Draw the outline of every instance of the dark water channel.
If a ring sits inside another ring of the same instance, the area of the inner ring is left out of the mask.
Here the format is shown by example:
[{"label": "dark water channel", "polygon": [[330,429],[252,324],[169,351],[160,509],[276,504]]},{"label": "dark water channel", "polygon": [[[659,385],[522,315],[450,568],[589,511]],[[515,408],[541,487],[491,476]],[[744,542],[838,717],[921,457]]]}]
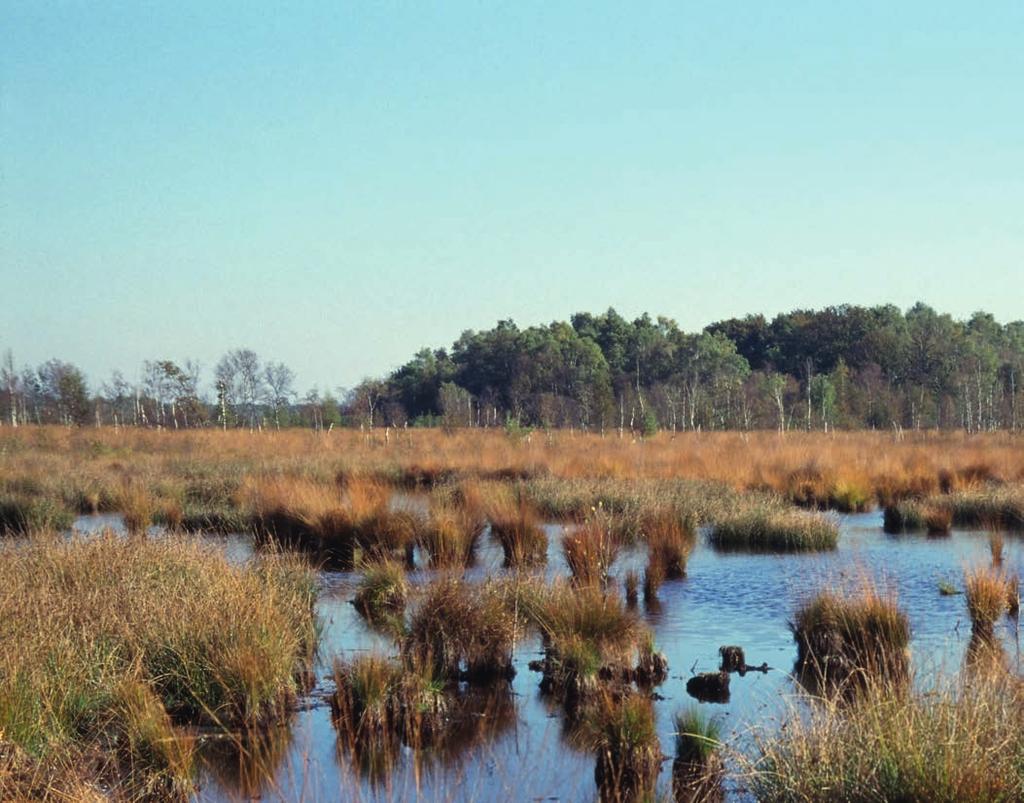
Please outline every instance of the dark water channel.
[{"label": "dark water channel", "polygon": [[[954,674],[961,668],[971,632],[963,595],[941,596],[938,582],[945,580],[962,590],[964,567],[990,561],[985,533],[958,531],[945,538],[883,534],[881,512],[839,516],[841,533],[838,551],[823,555],[773,555],[717,554],[702,541],[689,560],[687,579],[664,583],[656,610],[639,608],[669,661],[670,679],[657,690],[665,698],[655,703],[663,753],[673,753],[672,717],[679,708],[696,702],[686,694],[685,681],[694,672],[717,670],[719,645],[741,644],[751,665],[769,664],[771,672],[732,676],[730,702],[701,704],[721,722],[724,739],[736,748],[750,749],[751,727],[772,727],[784,713],[795,688],[791,673],[797,652],[787,624],[800,600],[822,586],[869,577],[884,588],[894,588],[912,624],[912,660],[919,677]],[[394,654],[394,644],[369,629],[351,606],[359,575],[346,572],[322,572],[318,607],[324,629],[317,686],[287,723],[250,748],[251,759],[241,758],[230,742],[206,744],[196,801],[282,800],[291,801],[377,800],[537,800],[594,801],[594,757],[568,744],[559,710],[539,694],[539,676],[526,667],[540,652],[539,639],[527,639],[517,648],[511,694],[499,700],[466,700],[468,715],[481,723],[464,742],[417,753],[404,747],[394,766],[382,773],[368,772],[339,748],[326,699],[330,691],[329,668],[334,656],[348,657],[369,649]],[[476,572],[480,577],[500,572],[501,550],[485,535]],[[567,572],[560,548],[561,526],[550,526],[549,576]],[[253,554],[249,537],[210,536],[241,562]],[[1012,622],[1005,622],[1000,633],[1011,665],[1019,665],[1018,637]],[[120,525],[117,515],[80,518],[75,528],[85,530]],[[644,561],[641,551],[626,551],[613,568],[618,577]],[[1005,564],[1011,572],[1020,568],[1020,541],[1007,538]],[[742,783],[730,782],[729,799],[744,800]],[[660,779],[667,798],[671,761],[664,762]],[[416,571],[413,582],[429,579],[429,571]]]}]

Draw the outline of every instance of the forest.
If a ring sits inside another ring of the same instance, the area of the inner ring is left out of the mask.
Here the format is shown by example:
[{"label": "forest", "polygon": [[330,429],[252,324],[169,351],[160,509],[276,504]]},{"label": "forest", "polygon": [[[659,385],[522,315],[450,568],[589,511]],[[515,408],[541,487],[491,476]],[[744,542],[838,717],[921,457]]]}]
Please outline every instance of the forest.
[{"label": "forest", "polygon": [[670,318],[645,314],[630,321],[611,308],[600,314],[580,312],[563,321],[524,328],[504,319],[487,331],[466,331],[448,348],[423,348],[397,369],[347,389],[296,391],[294,371],[282,362],[266,361],[250,349],[233,349],[220,358],[206,384],[199,362],[161,359],[143,362],[134,382],[117,370],[106,380],[91,385],[81,368],[59,359],[20,368],[8,349],[0,367],[0,407],[5,425],[56,423],[174,428],[387,427],[427,426],[571,428],[603,433],[703,430],[963,429],[969,432],[1020,428],[1020,377],[1024,364],[1024,320],[1002,324],[983,311],[961,321],[919,302],[904,312],[892,305],[868,307],[847,305],[783,313],[770,320],[759,314],[714,322],[698,332],[685,332]]}]

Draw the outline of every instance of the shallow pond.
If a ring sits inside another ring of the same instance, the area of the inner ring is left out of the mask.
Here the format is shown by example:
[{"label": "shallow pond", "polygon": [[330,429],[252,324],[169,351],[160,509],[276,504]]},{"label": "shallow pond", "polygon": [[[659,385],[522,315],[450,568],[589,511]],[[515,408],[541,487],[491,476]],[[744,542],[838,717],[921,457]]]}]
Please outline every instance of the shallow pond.
[{"label": "shallow pond", "polygon": [[[694,672],[717,670],[720,645],[735,644],[744,648],[748,665],[769,664],[770,672],[732,676],[730,702],[723,704],[702,703],[722,724],[723,737],[734,746],[749,749],[751,725],[771,727],[784,714],[795,685],[791,674],[797,651],[787,624],[800,600],[823,585],[869,577],[883,587],[894,587],[911,622],[913,663],[919,677],[954,673],[961,668],[971,633],[963,595],[941,596],[938,582],[945,580],[962,589],[963,568],[990,560],[985,533],[957,531],[945,538],[883,534],[881,512],[839,516],[841,534],[838,551],[817,555],[718,554],[702,542],[689,559],[688,578],[663,584],[656,609],[640,609],[669,661],[670,677],[660,688],[656,708],[663,753],[673,751],[672,716],[680,708],[695,702],[686,694],[685,681]],[[369,630],[350,603],[359,578],[354,572],[322,572],[318,607],[324,626],[317,686],[285,725],[274,730],[243,759],[230,742],[207,741],[196,800],[218,802],[259,799],[296,801],[371,800],[541,800],[586,801],[595,799],[594,757],[568,744],[559,710],[539,694],[539,676],[526,665],[540,654],[539,639],[529,638],[518,646],[510,695],[480,696],[463,701],[469,726],[464,740],[419,754],[404,748],[393,765],[383,769],[363,766],[339,747],[326,699],[331,689],[328,670],[333,657],[374,649],[394,653],[391,641]],[[480,577],[500,571],[501,550],[485,535],[475,571]],[[568,573],[560,549],[561,526],[550,525],[548,575]],[[249,537],[209,536],[241,562],[253,554]],[[1011,664],[1019,667],[1019,639],[1012,622],[1005,622],[1000,633]],[[88,530],[119,525],[119,516],[79,518],[75,529]],[[618,576],[645,560],[640,550],[627,550],[613,568]],[[1005,563],[1011,571],[1020,567],[1020,541],[1007,538]],[[733,779],[729,786],[730,799],[744,800],[743,784]],[[671,760],[663,763],[661,785],[668,793]],[[430,572],[417,571],[413,581],[429,579]]]}]

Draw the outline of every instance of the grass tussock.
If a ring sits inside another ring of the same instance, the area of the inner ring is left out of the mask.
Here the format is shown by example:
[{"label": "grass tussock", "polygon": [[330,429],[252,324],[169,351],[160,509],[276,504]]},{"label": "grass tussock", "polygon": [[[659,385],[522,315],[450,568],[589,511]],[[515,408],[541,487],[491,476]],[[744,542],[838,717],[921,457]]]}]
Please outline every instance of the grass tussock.
[{"label": "grass tussock", "polygon": [[0,534],[26,535],[35,532],[66,530],[72,526],[74,519],[74,513],[59,501],[51,498],[36,497],[10,492],[0,495]]},{"label": "grass tussock", "polygon": [[1002,566],[1004,558],[1004,552],[1005,544],[1003,535],[1000,531],[994,530],[988,534],[988,543],[993,567],[997,568]]},{"label": "grass tussock", "polygon": [[765,504],[755,504],[746,509],[734,514],[716,523],[710,535],[710,543],[717,549],[724,551],[774,552],[797,552],[826,551],[835,549],[838,541],[838,526],[835,521],[825,515],[775,507]]},{"label": "grass tussock", "polygon": [[402,652],[411,663],[433,665],[436,675],[452,680],[478,681],[512,676],[512,654],[519,624],[517,617],[517,592],[513,584],[503,581],[496,581],[474,584],[458,578],[449,577],[437,580],[427,586],[413,608],[407,627]]},{"label": "grass tussock", "polygon": [[724,777],[724,766],[720,755],[722,746],[720,726],[716,720],[707,716],[699,706],[691,705],[675,714],[674,718],[675,740],[675,756],[672,768],[673,795],[676,800],[691,803],[708,803],[725,799],[722,784]]},{"label": "grass tussock", "polygon": [[621,549],[621,543],[610,516],[600,509],[594,509],[588,517],[569,530],[563,537],[562,548],[573,580],[576,584],[585,586],[594,585],[606,586],[610,578],[610,570]]},{"label": "grass tussock", "polygon": [[344,565],[352,565],[357,551],[379,557],[410,553],[421,525],[419,519],[409,511],[392,509],[390,503],[391,491],[379,482],[351,477],[342,490],[332,483],[322,483],[307,479],[280,476],[256,483],[250,489],[250,501],[257,530],[262,534],[291,545],[307,548],[336,559]]},{"label": "grass tussock", "polygon": [[949,495],[947,502],[955,525],[967,527],[992,527],[1015,531],[1024,530],[1024,485],[986,485],[959,491]]},{"label": "grass tussock", "polygon": [[874,492],[865,478],[854,475],[840,480],[833,471],[823,469],[817,460],[812,460],[792,470],[784,479],[781,488],[776,488],[786,499],[801,507],[822,510],[830,509],[848,513],[863,512],[871,509],[874,503]]},{"label": "grass tussock", "polygon": [[764,803],[785,803],[826,799],[849,801],[1014,801],[1024,797],[1024,699],[1020,683],[1002,672],[982,674],[960,685],[944,685],[915,694],[895,694],[885,683],[871,684],[854,706],[835,700],[822,700],[808,711],[794,709],[780,730],[759,735],[760,757],[748,769],[753,795]]},{"label": "grass tussock", "polygon": [[418,543],[428,556],[430,565],[436,568],[456,568],[472,566],[475,561],[476,553],[480,538],[486,527],[486,521],[479,511],[470,506],[458,505],[447,502],[432,500],[430,508],[429,519],[418,536]]},{"label": "grass tussock", "polygon": [[545,647],[545,658],[531,667],[543,672],[541,687],[545,691],[565,696],[570,703],[592,696],[605,680],[616,682],[636,679],[636,667],[643,665],[643,647],[653,647],[647,630],[616,594],[604,591],[598,586],[576,587],[565,582],[548,586],[538,586],[525,596],[523,605],[527,618],[541,633]]},{"label": "grass tussock", "polygon": [[354,658],[351,662],[335,661],[333,673],[336,689],[332,704],[336,718],[344,729],[359,741],[387,738],[391,734],[409,734],[418,714],[429,712],[433,716],[439,716],[443,712],[442,683],[420,672],[409,671],[398,662],[375,653]]},{"label": "grass tussock", "polygon": [[994,625],[1005,614],[1016,614],[1019,607],[1018,579],[999,570],[981,567],[965,571],[965,596],[973,631],[978,635],[991,636]]},{"label": "grass tussock", "polygon": [[[295,672],[314,647],[313,580],[307,569],[287,556],[270,555],[245,568],[231,565],[221,552],[191,541],[123,539],[108,533],[88,540],[39,537],[27,544],[5,547],[0,566],[0,617],[6,624],[0,636],[0,732],[5,740],[41,765],[70,767],[79,779],[124,791],[126,797],[176,797],[190,789],[191,752],[175,728],[182,722],[229,728],[257,724],[283,714],[296,692]],[[86,757],[106,756],[99,764]]]},{"label": "grass tussock", "polygon": [[648,563],[659,565],[666,580],[685,578],[688,557],[696,544],[696,528],[692,520],[671,509],[655,510],[645,516],[643,523],[643,531],[648,547]]},{"label": "grass tussock", "polygon": [[857,689],[870,679],[883,678],[895,685],[906,680],[908,672],[910,628],[907,617],[899,608],[894,597],[881,594],[870,583],[865,583],[857,590],[848,594],[828,590],[820,592],[799,608],[791,625],[798,648],[798,673],[814,685],[824,688]]},{"label": "grass tussock", "polygon": [[915,499],[902,500],[885,508],[883,516],[883,526],[885,531],[892,534],[908,532],[926,532],[931,535],[944,535],[949,533],[953,525],[953,513],[944,498],[923,500]]},{"label": "grass tussock", "polygon": [[410,587],[403,564],[390,558],[374,558],[361,565],[362,574],[357,592],[353,602],[357,610],[370,622],[381,623],[402,615],[409,595]]},{"label": "grass tussock", "polygon": [[657,735],[652,701],[647,696],[638,694],[604,695],[584,713],[577,737],[596,753],[595,778],[600,800],[618,803],[644,800],[653,794],[661,764],[660,744]]},{"label": "grass tussock", "polygon": [[502,547],[506,567],[522,567],[546,562],[548,540],[536,512],[520,490],[512,490],[500,486],[493,490],[486,502],[486,510],[492,533]]},{"label": "grass tussock", "polygon": [[129,534],[136,535],[145,534],[148,528],[153,522],[155,507],[153,500],[145,487],[138,483],[126,483],[119,498],[119,508],[123,515],[124,525]]},{"label": "grass tussock", "polygon": [[952,492],[902,500],[886,507],[884,525],[887,532],[924,531],[935,534],[948,533],[953,526],[1017,531],[1024,530],[1024,486],[1015,485],[973,485]]}]

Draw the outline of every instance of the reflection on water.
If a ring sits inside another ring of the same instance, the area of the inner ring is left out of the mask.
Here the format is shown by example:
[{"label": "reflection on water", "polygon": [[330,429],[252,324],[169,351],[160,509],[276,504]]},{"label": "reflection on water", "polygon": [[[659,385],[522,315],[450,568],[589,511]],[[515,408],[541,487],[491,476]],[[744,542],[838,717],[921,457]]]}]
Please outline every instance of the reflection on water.
[{"label": "reflection on water", "polygon": [[[690,558],[687,579],[664,582],[658,593],[658,605],[640,609],[669,661],[670,677],[657,691],[665,698],[654,703],[663,751],[672,751],[672,714],[692,701],[685,691],[686,681],[697,673],[718,671],[720,645],[742,645],[749,665],[767,664],[772,671],[731,675],[729,703],[714,706],[725,740],[736,747],[750,747],[749,725],[772,722],[784,712],[783,698],[795,689],[791,674],[797,652],[787,624],[799,602],[822,585],[869,575],[884,587],[895,587],[912,627],[911,649],[913,670],[929,680],[995,659],[1020,672],[1015,620],[1003,620],[987,643],[972,643],[964,596],[939,594],[940,580],[962,589],[964,567],[990,561],[985,533],[960,532],[938,539],[920,535],[885,535],[879,512],[841,516],[840,546],[834,553],[783,555],[718,554],[701,543]],[[236,801],[256,798],[294,800],[514,800],[531,799],[592,800],[594,793],[594,755],[573,749],[563,738],[564,717],[538,691],[540,676],[526,667],[542,651],[538,638],[519,643],[515,657],[516,674],[504,702],[488,714],[466,702],[466,727],[422,752],[401,744],[380,787],[367,780],[339,746],[323,696],[332,691],[327,680],[332,659],[374,649],[393,655],[395,648],[389,637],[369,630],[350,603],[359,578],[354,573],[323,571],[318,608],[324,627],[314,702],[299,711],[272,741],[245,750],[203,744],[204,761],[197,801]],[[485,577],[501,570],[501,548],[486,534],[470,577]],[[207,539],[224,547],[233,560],[246,561],[254,553],[249,537],[215,535]],[[561,526],[546,527],[551,543],[544,571],[550,577],[567,572],[559,545]],[[620,586],[628,569],[643,569],[643,551],[626,549],[612,569]],[[76,529],[87,531],[120,524],[117,516],[89,516],[78,519]],[[1007,537],[1004,563],[1010,572],[1020,569],[1021,541]],[[671,794],[671,769],[666,761],[658,789]],[[431,573],[420,568],[411,574],[414,582],[426,581]]]},{"label": "reflection on water", "polygon": [[293,721],[286,721],[275,726],[226,735],[216,734],[201,736],[197,744],[197,756],[200,764],[210,781],[221,787],[235,791],[239,799],[257,799],[273,795],[276,790],[274,779],[293,745]]}]

